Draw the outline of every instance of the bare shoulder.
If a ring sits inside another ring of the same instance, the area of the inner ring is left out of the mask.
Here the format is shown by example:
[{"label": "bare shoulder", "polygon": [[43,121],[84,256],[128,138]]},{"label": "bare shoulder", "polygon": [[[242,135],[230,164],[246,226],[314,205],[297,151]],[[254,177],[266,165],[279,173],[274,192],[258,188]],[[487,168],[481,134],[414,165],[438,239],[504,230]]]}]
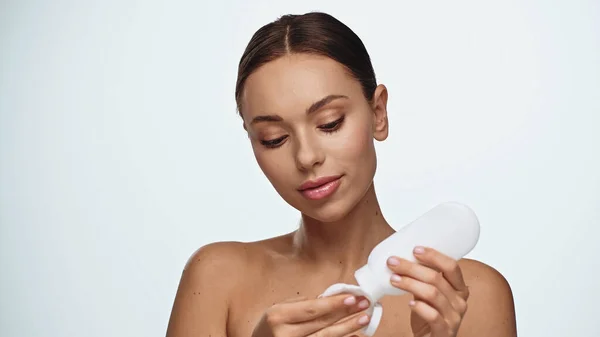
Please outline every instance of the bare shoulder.
[{"label": "bare shoulder", "polygon": [[204,246],[195,251],[188,260],[184,269],[182,279],[185,279],[193,284],[196,282],[209,283],[215,283],[215,286],[231,288],[237,284],[235,276],[243,276],[246,280],[254,271],[261,270],[261,266],[268,264],[270,259],[280,251],[285,249],[286,242],[289,241],[289,235],[253,242],[242,242],[228,241],[211,243]]},{"label": "bare shoulder", "polygon": [[213,272],[217,275],[234,273],[245,266],[248,259],[248,252],[251,248],[251,244],[240,242],[229,241],[227,242],[217,242],[208,244],[197,249],[189,258],[182,273],[194,279],[197,277],[201,277],[208,272]]},{"label": "bare shoulder", "polygon": [[218,242],[206,245],[195,251],[190,257],[185,265],[176,294],[167,331],[167,337],[182,337],[202,335],[217,337],[226,336],[227,316],[231,295],[238,286],[238,281],[246,271],[256,251],[252,244],[237,242]]},{"label": "bare shoulder", "polygon": [[484,263],[475,260],[467,259],[461,259],[459,263],[465,282],[469,290],[468,309],[460,328],[458,337],[480,336],[509,337],[516,336],[516,328],[514,302],[512,292],[510,285],[504,276],[494,268]]},{"label": "bare shoulder", "polygon": [[494,268],[482,262],[471,259],[462,259],[458,262],[466,282],[469,287],[478,289],[485,288],[486,291],[500,292],[506,294],[511,292],[510,286],[508,282],[502,274]]}]

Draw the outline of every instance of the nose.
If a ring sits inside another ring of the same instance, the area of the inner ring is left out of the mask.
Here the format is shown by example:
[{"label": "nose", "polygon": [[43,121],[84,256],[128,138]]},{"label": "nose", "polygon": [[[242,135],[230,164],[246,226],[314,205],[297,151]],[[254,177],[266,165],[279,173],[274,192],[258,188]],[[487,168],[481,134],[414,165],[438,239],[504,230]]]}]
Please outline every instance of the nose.
[{"label": "nose", "polygon": [[307,171],[313,168],[322,164],[324,160],[324,153],[316,140],[315,140],[310,137],[301,137],[303,139],[297,138],[297,146],[295,158],[297,168],[301,171]]}]

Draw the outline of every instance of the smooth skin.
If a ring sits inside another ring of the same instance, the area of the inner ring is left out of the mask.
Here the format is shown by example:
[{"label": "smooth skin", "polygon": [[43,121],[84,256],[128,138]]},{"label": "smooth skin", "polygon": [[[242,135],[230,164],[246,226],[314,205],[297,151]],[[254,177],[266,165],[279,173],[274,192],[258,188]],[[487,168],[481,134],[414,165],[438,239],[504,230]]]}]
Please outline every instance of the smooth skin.
[{"label": "smooth skin", "polygon": [[[282,198],[301,213],[302,221],[297,231],[255,243],[221,242],[203,246],[191,256],[183,272],[175,299],[167,333],[167,337],[281,337],[326,337],[361,336],[360,330],[368,323],[365,299],[347,295],[317,298],[332,283],[355,283],[353,272],[365,263],[372,248],[395,231],[382,216],[373,182],[377,164],[374,141],[385,141],[389,131],[387,108],[388,90],[383,84],[378,86],[372,100],[365,99],[361,86],[340,64],[326,57],[303,54],[293,54],[276,59],[259,68],[248,78],[241,98],[241,114],[255,157],[264,174]],[[415,247],[416,263],[391,256],[387,264],[394,274],[389,283],[409,293],[402,296],[383,297],[384,316],[375,336],[456,337],[516,337],[516,327],[513,298],[509,284],[499,272],[484,263],[468,259],[454,260],[428,247]],[[340,185],[334,193],[322,200],[309,200],[298,189],[303,182],[326,176],[340,176]]]}]

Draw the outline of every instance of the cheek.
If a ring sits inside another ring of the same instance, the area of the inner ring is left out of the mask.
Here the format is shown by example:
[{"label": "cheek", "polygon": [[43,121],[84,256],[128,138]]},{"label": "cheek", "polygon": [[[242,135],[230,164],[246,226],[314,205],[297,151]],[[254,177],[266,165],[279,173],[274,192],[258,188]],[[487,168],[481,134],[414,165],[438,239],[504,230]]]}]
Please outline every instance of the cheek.
[{"label": "cheek", "polygon": [[[284,157],[285,155],[283,151],[259,149],[253,147],[256,160],[263,173],[272,184],[276,188],[286,181],[290,181],[290,174],[294,172],[288,167],[290,160]],[[277,151],[277,155],[272,151]]]},{"label": "cheek", "polygon": [[347,128],[340,137],[340,141],[335,142],[336,146],[335,152],[337,153],[336,157],[346,165],[354,165],[359,164],[363,166],[374,157],[374,148],[372,131],[369,124],[364,120],[358,120]]},{"label": "cheek", "polygon": [[295,166],[293,158],[290,158],[288,153],[284,151],[273,150],[275,151],[259,149],[255,151],[255,157],[259,166],[263,173],[277,193],[290,205],[294,205],[295,195],[294,197],[295,187],[294,182],[300,183],[297,176],[297,169]]}]

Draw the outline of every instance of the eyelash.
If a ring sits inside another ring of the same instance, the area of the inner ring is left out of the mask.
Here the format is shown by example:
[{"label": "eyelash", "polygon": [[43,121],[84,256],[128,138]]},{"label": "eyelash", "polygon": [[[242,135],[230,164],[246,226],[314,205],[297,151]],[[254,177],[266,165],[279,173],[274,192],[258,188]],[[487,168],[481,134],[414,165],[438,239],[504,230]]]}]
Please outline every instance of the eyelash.
[{"label": "eyelash", "polygon": [[345,116],[343,116],[338,119],[332,122],[319,126],[319,130],[320,129],[328,133],[332,133],[338,131],[341,125],[345,118]]},{"label": "eyelash", "polygon": [[[346,116],[343,116],[338,119],[332,122],[328,123],[318,126],[319,129],[329,134],[333,133],[339,130]],[[271,140],[261,140],[260,143],[268,148],[275,148],[279,147],[282,143],[288,136],[287,135]]]}]

